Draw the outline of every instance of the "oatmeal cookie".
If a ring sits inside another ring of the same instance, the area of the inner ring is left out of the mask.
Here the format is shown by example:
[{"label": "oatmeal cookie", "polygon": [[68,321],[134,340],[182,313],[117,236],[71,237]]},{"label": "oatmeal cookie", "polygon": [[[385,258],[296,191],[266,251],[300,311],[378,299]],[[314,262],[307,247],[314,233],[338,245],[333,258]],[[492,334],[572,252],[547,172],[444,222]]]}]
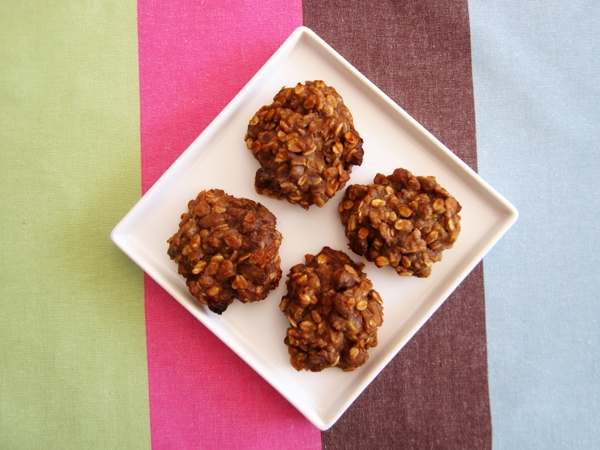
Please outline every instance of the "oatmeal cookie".
[{"label": "oatmeal cookie", "polygon": [[414,176],[407,169],[398,168],[389,177],[378,173],[374,179],[374,184],[349,186],[338,208],[350,249],[380,267],[391,265],[400,276],[429,277],[433,263],[441,260],[443,251],[452,247],[460,234],[461,204],[438,184],[433,176]]},{"label": "oatmeal cookie", "polygon": [[372,283],[362,271],[363,264],[356,264],[343,252],[324,247],[318,255],[306,255],[306,264],[299,264],[291,268],[287,282],[288,291],[280,303],[280,309],[286,316],[290,324],[284,341],[287,346],[292,366],[297,370],[305,370],[317,372],[330,367],[337,367],[349,372],[368,362],[368,349],[377,345],[377,329],[383,322],[383,314],[382,301],[378,293],[372,289]]},{"label": "oatmeal cookie", "polygon": [[282,236],[276,228],[276,218],[266,207],[249,199],[233,197],[218,189],[199,192],[197,198],[188,202],[188,211],[182,215],[178,230],[169,240],[168,256],[178,264],[178,272],[185,278],[189,291],[199,302],[208,306],[211,311],[221,315],[236,298],[244,303],[265,299],[271,290],[277,287],[282,275],[279,252]]},{"label": "oatmeal cookie", "polygon": [[353,118],[342,98],[334,88],[326,85],[323,81],[317,80],[282,88],[269,105],[262,106],[250,120],[245,137],[246,144],[262,167],[255,174],[255,188],[258,193],[297,204],[307,209],[313,204],[321,207],[339,190],[344,188],[354,165],[361,165],[363,158],[362,139],[354,127]]}]

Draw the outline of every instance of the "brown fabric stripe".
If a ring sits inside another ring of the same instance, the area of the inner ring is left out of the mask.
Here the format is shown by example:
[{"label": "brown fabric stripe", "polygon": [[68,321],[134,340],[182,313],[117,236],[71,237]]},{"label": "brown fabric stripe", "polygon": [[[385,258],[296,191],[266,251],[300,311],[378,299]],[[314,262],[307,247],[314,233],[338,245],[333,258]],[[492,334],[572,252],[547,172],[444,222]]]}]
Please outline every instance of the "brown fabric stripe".
[{"label": "brown fabric stripe", "polygon": [[[322,434],[323,449],[491,448],[491,425],[488,391],[483,268],[481,263],[332,428]],[[303,0],[304,24],[311,28],[475,170],[477,166],[468,9],[467,0],[380,0],[376,2],[353,0]]]}]

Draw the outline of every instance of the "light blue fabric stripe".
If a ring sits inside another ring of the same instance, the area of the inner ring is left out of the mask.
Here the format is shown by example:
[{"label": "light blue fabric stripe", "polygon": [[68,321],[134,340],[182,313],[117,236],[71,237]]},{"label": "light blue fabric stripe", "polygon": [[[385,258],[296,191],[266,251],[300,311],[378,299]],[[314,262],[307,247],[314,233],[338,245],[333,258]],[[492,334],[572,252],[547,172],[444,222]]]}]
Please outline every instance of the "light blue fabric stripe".
[{"label": "light blue fabric stripe", "polygon": [[520,212],[519,221],[484,260],[490,391],[494,449],[583,449],[600,448],[600,50],[600,5],[598,1],[469,0],[479,165],[479,173],[514,204]]}]

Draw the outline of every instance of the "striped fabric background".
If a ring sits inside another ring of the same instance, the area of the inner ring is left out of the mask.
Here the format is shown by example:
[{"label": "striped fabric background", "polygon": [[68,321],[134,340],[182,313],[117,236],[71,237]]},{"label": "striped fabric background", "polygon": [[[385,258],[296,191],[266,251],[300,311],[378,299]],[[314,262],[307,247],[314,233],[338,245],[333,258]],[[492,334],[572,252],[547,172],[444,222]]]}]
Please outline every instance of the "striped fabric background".
[{"label": "striped fabric background", "polygon": [[[598,278],[600,241],[597,236],[600,158],[599,7],[591,1],[560,2],[453,0],[383,0],[378,2],[326,0],[130,1],[95,0],[47,2],[0,2],[0,323],[0,449],[74,448],[213,449],[593,448],[600,446],[600,355]],[[110,230],[254,74],[296,27],[310,27],[519,208],[521,216],[517,224],[330,430],[322,433],[109,242]]]}]

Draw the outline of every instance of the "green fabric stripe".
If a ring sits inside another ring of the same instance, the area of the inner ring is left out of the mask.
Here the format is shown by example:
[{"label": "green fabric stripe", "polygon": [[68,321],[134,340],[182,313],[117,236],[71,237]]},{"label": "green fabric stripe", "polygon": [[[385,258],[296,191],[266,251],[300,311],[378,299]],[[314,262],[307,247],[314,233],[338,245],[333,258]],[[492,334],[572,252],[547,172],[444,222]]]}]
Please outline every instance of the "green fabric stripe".
[{"label": "green fabric stripe", "polygon": [[54,2],[0,1],[0,254],[0,449],[67,449],[150,448],[150,438],[142,272],[109,241],[110,230],[141,195],[136,0],[123,2],[85,0]]}]

